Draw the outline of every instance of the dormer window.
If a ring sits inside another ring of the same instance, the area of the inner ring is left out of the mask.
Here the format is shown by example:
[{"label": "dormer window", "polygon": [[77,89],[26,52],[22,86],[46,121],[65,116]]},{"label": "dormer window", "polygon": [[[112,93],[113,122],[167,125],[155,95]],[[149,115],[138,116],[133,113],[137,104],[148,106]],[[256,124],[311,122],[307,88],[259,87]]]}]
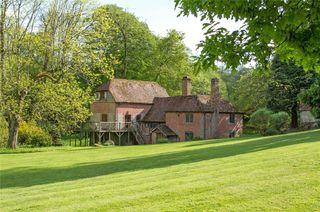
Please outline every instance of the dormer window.
[{"label": "dormer window", "polygon": [[100,100],[100,92],[96,92],[95,94],[96,100]]},{"label": "dormer window", "polygon": [[112,98],[113,100],[111,93],[109,91],[105,91],[104,94],[104,99],[108,102],[112,102]]}]

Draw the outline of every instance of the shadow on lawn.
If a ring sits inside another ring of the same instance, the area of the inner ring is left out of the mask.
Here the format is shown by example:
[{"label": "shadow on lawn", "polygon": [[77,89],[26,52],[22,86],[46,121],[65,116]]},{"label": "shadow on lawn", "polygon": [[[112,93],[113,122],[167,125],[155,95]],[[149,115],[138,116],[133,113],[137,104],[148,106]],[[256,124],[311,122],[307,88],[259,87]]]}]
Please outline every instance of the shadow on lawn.
[{"label": "shadow on lawn", "polygon": [[19,168],[3,170],[0,177],[1,188],[20,187],[26,187],[51,183],[69,181],[106,175],[115,173],[167,167],[182,164],[187,164],[207,160],[232,156],[270,149],[275,148],[309,142],[320,142],[320,130],[312,131],[279,136],[275,137],[267,137],[254,139],[250,139],[244,142],[232,144],[228,144],[220,146],[207,147],[199,149],[167,153],[118,161],[104,162],[106,163],[76,165],[72,167],[45,168],[33,169]]}]

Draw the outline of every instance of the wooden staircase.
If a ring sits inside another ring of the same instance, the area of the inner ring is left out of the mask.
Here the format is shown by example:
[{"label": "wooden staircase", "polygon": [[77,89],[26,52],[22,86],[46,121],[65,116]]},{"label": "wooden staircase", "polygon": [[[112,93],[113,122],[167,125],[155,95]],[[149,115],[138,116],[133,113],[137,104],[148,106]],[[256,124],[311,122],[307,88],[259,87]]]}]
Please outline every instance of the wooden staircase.
[{"label": "wooden staircase", "polygon": [[140,123],[134,122],[132,124],[132,132],[135,137],[135,138],[139,145],[145,144],[145,139],[144,141],[143,133],[139,124]]}]

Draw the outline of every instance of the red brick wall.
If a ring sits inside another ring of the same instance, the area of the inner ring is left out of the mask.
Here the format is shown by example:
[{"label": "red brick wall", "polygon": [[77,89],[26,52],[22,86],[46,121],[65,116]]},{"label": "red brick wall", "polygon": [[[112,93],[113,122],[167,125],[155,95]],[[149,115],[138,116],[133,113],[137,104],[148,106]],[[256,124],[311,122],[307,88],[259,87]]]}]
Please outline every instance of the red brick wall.
[{"label": "red brick wall", "polygon": [[[229,137],[230,133],[234,131],[236,136],[239,136],[242,132],[242,127],[243,123],[242,119],[242,115],[238,114],[235,115],[235,123],[230,123],[229,118],[229,114],[220,113],[219,116],[215,116],[214,113],[206,113],[205,115],[202,113],[193,113],[193,123],[185,123],[185,113],[167,112],[166,115],[166,125],[178,134],[180,141],[185,141],[185,132],[190,131],[194,133],[194,137],[209,139],[212,138],[225,137]],[[217,122],[218,126],[215,124]],[[217,121],[214,119],[217,118]],[[204,119],[206,120],[204,123]]]},{"label": "red brick wall", "polygon": [[166,125],[170,128],[176,133],[178,134],[180,141],[184,141],[185,139],[185,132],[189,131],[193,132],[195,138],[196,137],[203,137],[203,125],[202,127],[203,119],[203,114],[201,113],[193,113],[193,122],[191,123],[186,123],[185,113],[171,112],[167,112],[166,115]]},{"label": "red brick wall", "polygon": [[235,136],[239,136],[242,132],[243,122],[243,115],[239,114],[235,114],[235,123],[230,123],[229,117],[231,116],[228,114],[220,113],[219,116],[220,116],[219,123],[218,133],[218,137],[229,137],[229,135],[231,132],[235,132]]}]

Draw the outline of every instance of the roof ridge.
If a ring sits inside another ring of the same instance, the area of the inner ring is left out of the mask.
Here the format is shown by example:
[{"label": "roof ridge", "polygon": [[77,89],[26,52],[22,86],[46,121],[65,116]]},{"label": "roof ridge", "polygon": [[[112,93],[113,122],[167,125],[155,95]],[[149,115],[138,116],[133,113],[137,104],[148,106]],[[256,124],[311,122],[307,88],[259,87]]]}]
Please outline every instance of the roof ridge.
[{"label": "roof ridge", "polygon": [[110,82],[115,80],[120,81],[120,80],[123,81],[130,81],[143,82],[152,83],[159,84],[159,83],[154,81],[148,80],[144,80],[130,79],[115,78],[113,79],[111,79],[106,82],[106,83],[110,81]]}]

